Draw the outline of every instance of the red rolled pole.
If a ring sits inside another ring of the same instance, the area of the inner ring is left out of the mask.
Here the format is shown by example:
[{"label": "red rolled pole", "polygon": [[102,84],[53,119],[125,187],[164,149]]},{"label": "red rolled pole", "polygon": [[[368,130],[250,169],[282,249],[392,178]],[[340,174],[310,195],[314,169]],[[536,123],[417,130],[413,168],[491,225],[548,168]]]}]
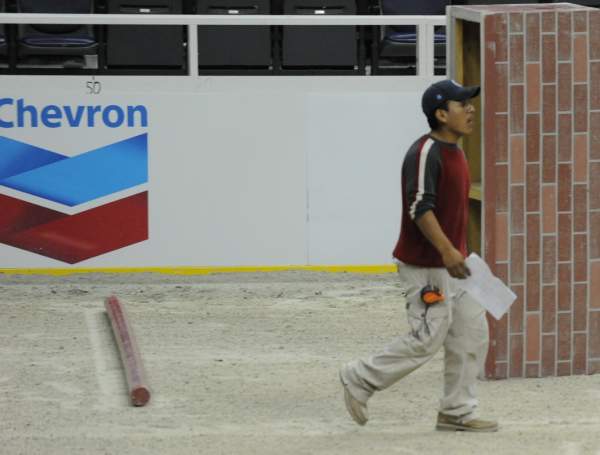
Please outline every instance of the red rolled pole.
[{"label": "red rolled pole", "polygon": [[141,358],[135,337],[129,324],[124,310],[118,299],[114,296],[109,296],[105,301],[105,306],[118,347],[123,366],[125,370],[127,385],[128,385],[129,395],[134,406],[143,406],[150,400],[150,391],[148,387]]}]

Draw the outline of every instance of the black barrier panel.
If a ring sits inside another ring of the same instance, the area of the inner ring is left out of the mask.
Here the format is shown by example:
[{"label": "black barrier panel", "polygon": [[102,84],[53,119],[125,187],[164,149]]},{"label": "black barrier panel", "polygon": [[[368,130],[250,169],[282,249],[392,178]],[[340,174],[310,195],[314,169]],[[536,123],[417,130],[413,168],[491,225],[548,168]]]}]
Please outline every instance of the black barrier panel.
[{"label": "black barrier panel", "polygon": [[[282,68],[302,67],[307,68],[321,68],[325,67],[334,68],[354,68],[358,63],[358,35],[356,26],[284,26],[282,38]],[[357,11],[356,0],[284,0],[284,14],[297,15],[354,15]]]},{"label": "black barrier panel", "polygon": [[[272,55],[271,26],[198,26],[198,63],[200,68],[237,68],[241,69],[250,68],[269,68],[272,64]],[[198,0],[196,6],[196,14],[227,15],[270,14],[270,0]]]},{"label": "black barrier panel", "polygon": [[[185,63],[184,38],[187,34],[184,26],[161,25],[157,26],[121,25],[108,25],[107,30],[106,59],[108,68],[183,68]],[[107,13],[112,14],[182,14],[183,10],[182,0],[108,0],[108,6]]]}]

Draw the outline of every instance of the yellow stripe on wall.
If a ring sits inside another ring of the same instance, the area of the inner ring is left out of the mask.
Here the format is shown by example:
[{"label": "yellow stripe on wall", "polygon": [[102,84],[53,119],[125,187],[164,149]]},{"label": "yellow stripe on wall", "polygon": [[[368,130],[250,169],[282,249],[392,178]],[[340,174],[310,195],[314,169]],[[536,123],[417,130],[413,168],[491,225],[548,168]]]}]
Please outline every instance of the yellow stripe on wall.
[{"label": "yellow stripe on wall", "polygon": [[141,267],[105,268],[74,268],[70,269],[62,268],[0,268],[0,274],[13,275],[51,275],[58,276],[91,273],[152,273],[178,275],[204,275],[222,273],[247,273],[293,271],[301,271],[368,274],[378,274],[396,272],[396,266],[392,264],[385,264],[381,265],[343,265],[303,266],[299,265],[283,266],[249,266],[227,267]]}]

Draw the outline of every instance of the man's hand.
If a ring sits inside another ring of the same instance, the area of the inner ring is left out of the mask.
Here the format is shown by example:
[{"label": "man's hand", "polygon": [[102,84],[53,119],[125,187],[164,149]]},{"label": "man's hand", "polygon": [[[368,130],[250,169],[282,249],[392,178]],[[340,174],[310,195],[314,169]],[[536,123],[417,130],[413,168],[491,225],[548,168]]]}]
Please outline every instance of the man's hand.
[{"label": "man's hand", "polygon": [[461,253],[454,247],[442,230],[437,219],[434,214],[430,209],[415,221],[417,225],[423,234],[432,244],[438,251],[441,255],[443,264],[451,276],[455,278],[464,279],[470,276],[470,271],[465,263],[465,259]]},{"label": "man's hand", "polygon": [[461,253],[456,249],[452,247],[442,253],[442,260],[447,270],[452,277],[460,279],[464,279],[470,276],[470,271],[465,263],[465,259]]}]

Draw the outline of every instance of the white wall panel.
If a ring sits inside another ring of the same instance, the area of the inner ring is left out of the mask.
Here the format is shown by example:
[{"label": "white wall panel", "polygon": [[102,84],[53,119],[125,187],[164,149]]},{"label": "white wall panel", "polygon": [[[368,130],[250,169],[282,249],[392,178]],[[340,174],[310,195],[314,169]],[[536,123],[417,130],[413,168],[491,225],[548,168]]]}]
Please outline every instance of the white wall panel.
[{"label": "white wall panel", "polygon": [[309,102],[308,154],[310,262],[316,264],[378,264],[391,262],[391,253],[398,236],[401,210],[400,183],[401,164],[407,149],[418,136],[426,131],[426,122],[419,112],[420,93],[397,90],[396,92],[381,93],[311,94]]},{"label": "white wall panel", "polygon": [[[72,267],[197,266],[313,264],[387,264],[398,232],[400,209],[400,164],[407,148],[417,136],[425,131],[426,124],[419,107],[420,93],[432,80],[420,78],[384,77],[104,77],[95,79],[103,84],[100,95],[85,94],[87,77],[5,76],[0,97],[25,98],[27,103],[42,107],[46,105],[145,105],[149,113],[148,128],[109,128],[105,126],[70,128],[1,128],[0,135],[72,156],[143,133],[148,132],[149,174],[149,240],[79,262]],[[23,250],[0,244],[0,267],[64,267],[68,264]],[[0,118],[5,118],[8,111],[0,109]]]}]

